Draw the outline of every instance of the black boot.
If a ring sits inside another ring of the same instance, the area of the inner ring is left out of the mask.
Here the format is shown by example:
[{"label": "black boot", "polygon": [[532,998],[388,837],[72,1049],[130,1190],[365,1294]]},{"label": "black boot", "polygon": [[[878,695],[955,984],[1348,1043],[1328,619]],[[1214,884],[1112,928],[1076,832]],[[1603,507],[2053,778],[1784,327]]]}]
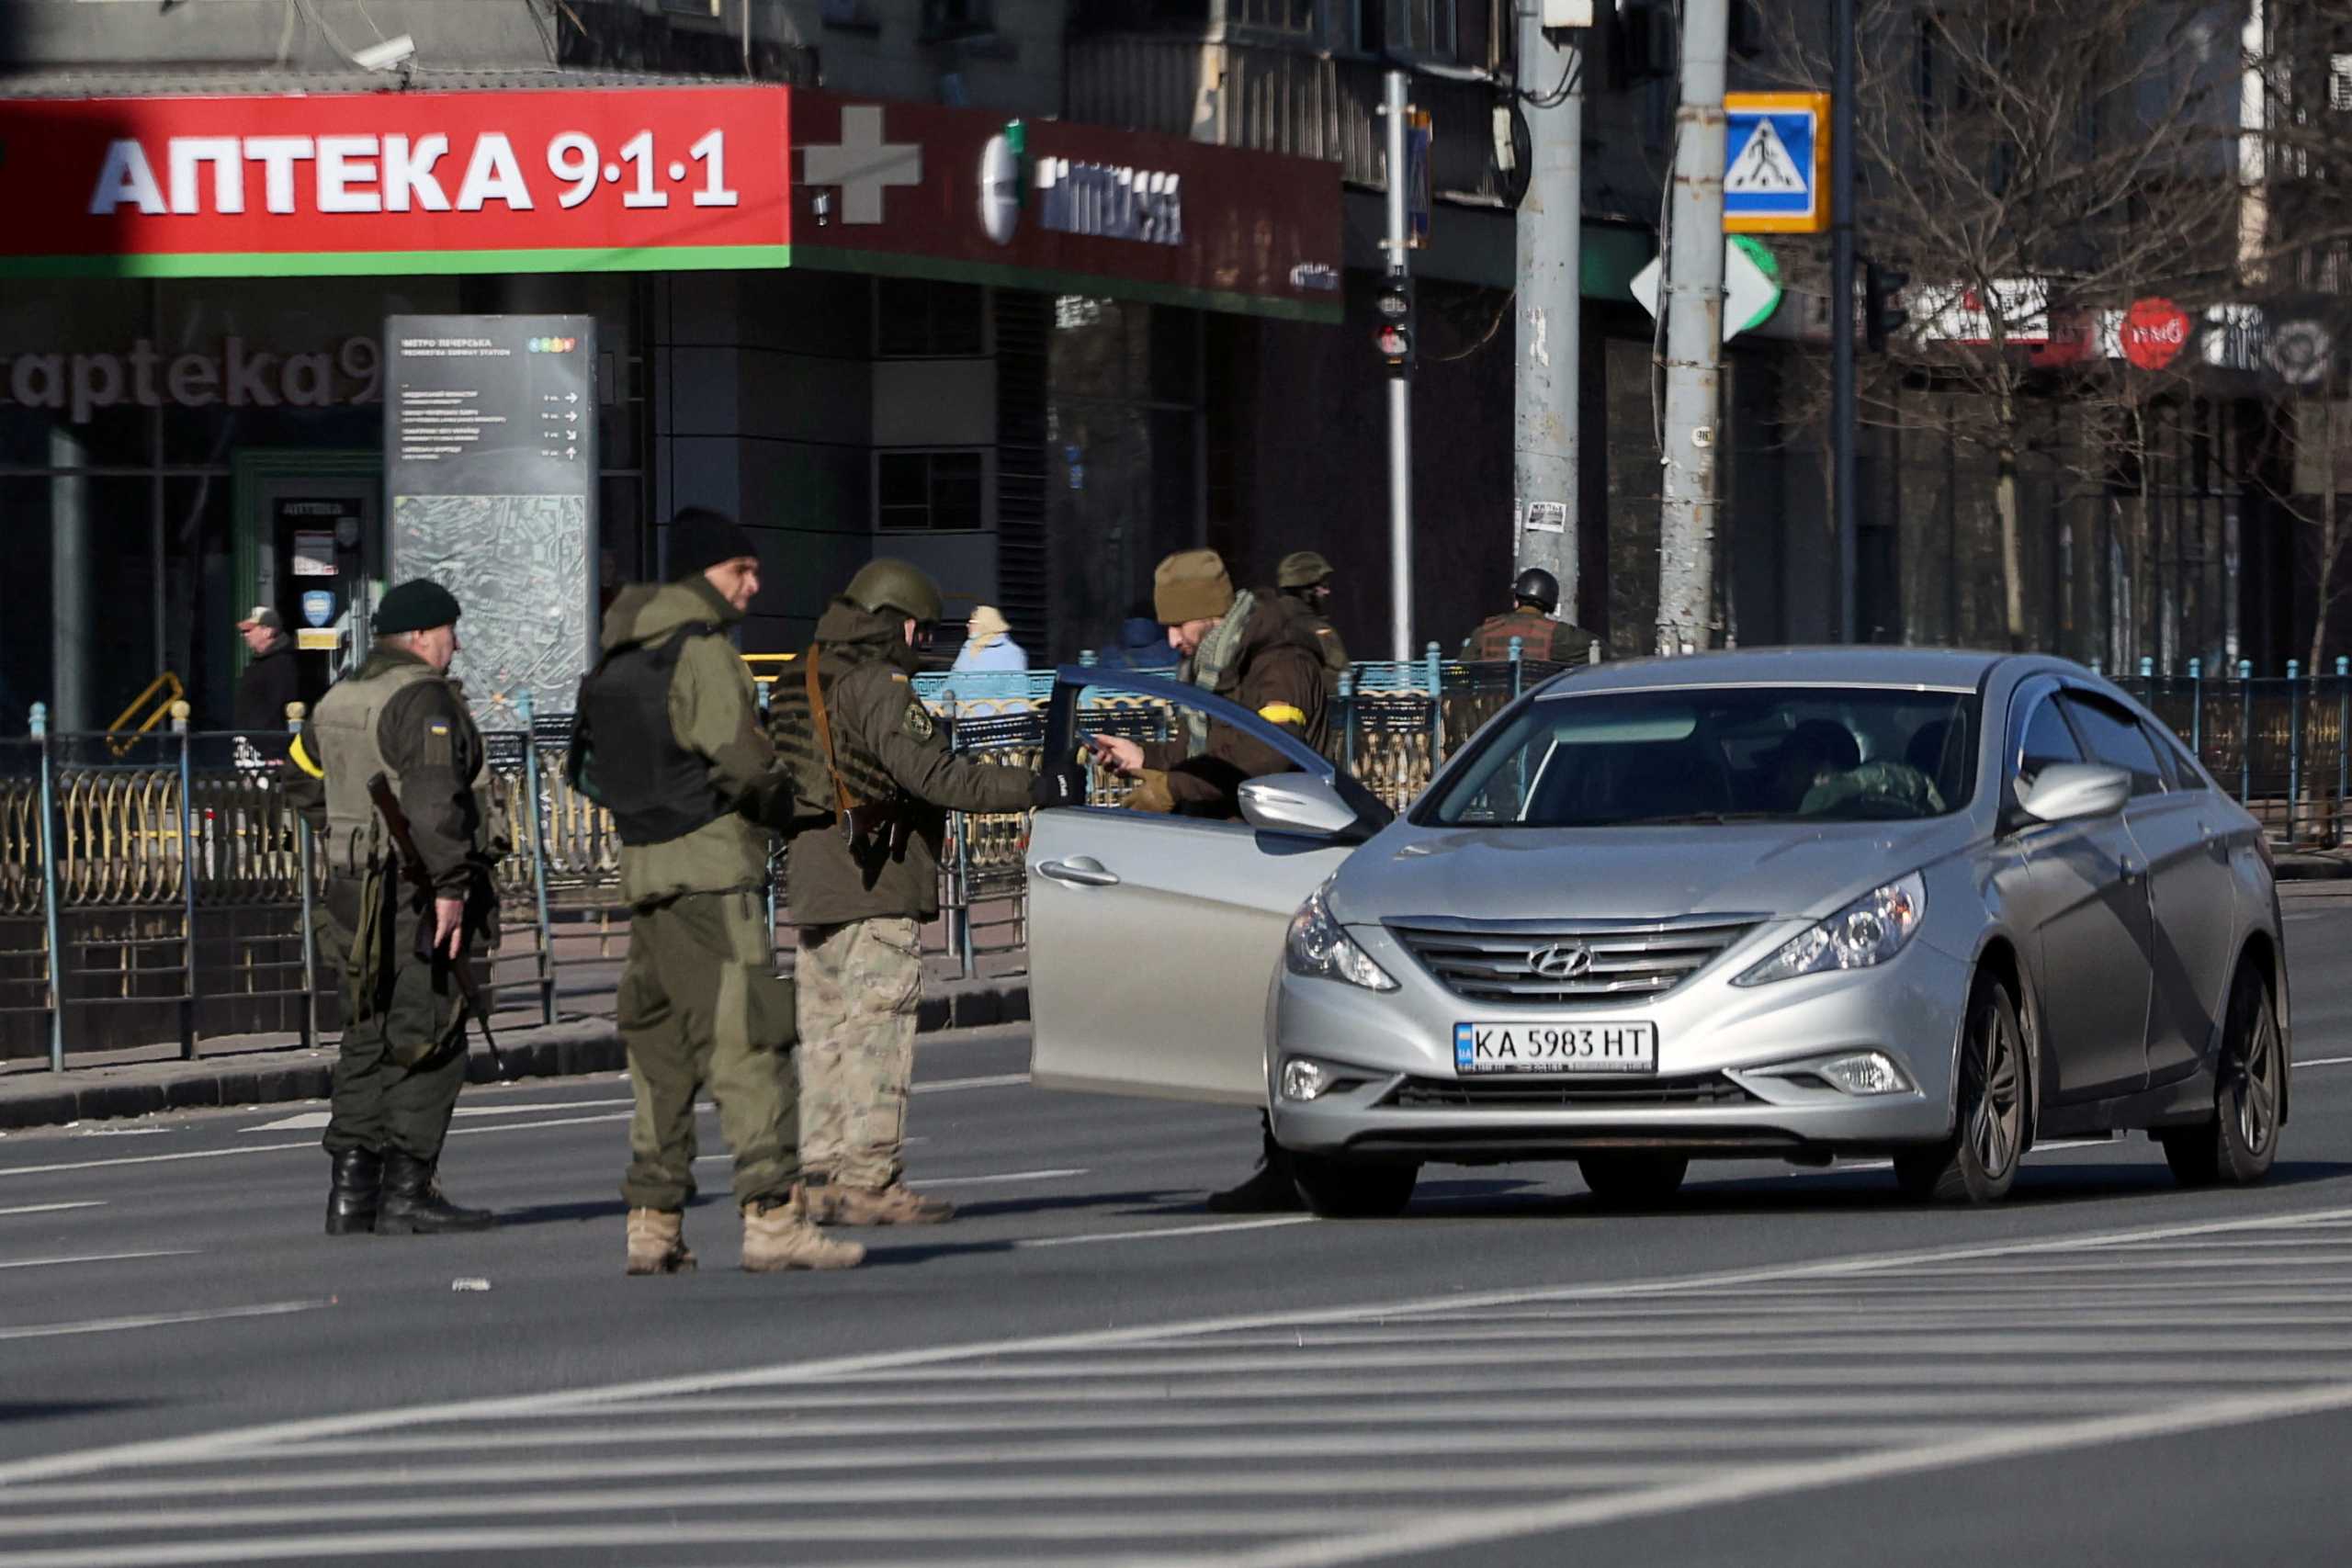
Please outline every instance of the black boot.
[{"label": "black boot", "polygon": [[1238,1186],[1213,1193],[1207,1198],[1205,1207],[1211,1212],[1228,1213],[1296,1213],[1305,1207],[1293,1179],[1287,1155],[1272,1139],[1270,1122],[1261,1112],[1261,1155],[1260,1164],[1250,1177]]},{"label": "black boot", "polygon": [[374,1150],[356,1149],[334,1154],[331,1190],[325,1222],[325,1235],[335,1235],[369,1233],[376,1229],[383,1174],[382,1159]]},{"label": "black boot", "polygon": [[387,1154],[384,1166],[383,1190],[375,1227],[379,1234],[434,1234],[478,1231],[492,1228],[497,1223],[496,1216],[488,1211],[465,1209],[450,1204],[439,1191],[433,1166],[397,1151]]}]

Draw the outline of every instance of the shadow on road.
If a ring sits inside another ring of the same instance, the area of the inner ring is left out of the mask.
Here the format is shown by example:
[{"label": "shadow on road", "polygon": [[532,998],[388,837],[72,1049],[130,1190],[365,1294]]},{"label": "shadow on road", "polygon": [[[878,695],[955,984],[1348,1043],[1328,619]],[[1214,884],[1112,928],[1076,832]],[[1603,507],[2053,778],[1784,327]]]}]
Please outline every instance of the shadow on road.
[{"label": "shadow on road", "polygon": [[103,1414],[150,1408],[158,1402],[141,1400],[90,1400],[85,1401],[17,1402],[0,1401],[0,1426],[66,1416]]}]

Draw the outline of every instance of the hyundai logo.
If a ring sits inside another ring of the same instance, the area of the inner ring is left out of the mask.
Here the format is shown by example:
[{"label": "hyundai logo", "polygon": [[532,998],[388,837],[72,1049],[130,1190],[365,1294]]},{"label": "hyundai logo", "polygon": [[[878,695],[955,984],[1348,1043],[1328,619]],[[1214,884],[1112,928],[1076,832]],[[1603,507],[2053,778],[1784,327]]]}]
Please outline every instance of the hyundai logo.
[{"label": "hyundai logo", "polygon": [[1593,966],[1594,958],[1590,949],[1579,943],[1558,943],[1532,950],[1528,958],[1529,966],[1535,975],[1553,980],[1571,980],[1588,974]]}]

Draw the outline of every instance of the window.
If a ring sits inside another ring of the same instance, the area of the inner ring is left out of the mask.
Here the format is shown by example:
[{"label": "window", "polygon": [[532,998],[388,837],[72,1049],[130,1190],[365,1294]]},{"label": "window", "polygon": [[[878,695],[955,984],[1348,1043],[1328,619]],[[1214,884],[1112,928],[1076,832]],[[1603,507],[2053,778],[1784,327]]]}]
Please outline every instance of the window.
[{"label": "window", "polygon": [[2035,699],[2021,733],[2018,748],[2018,775],[2020,790],[2030,786],[2047,766],[2082,762],[2084,756],[2080,746],[2059,710],[2055,699],[2046,694]]},{"label": "window", "polygon": [[1485,824],[1553,828],[1598,828],[1689,823],[1904,820],[1941,816],[1962,807],[1973,794],[1976,700],[1972,694],[1910,690],[1736,687],[1713,690],[1565,694],[1531,703],[1480,747],[1415,820],[1438,825]]},{"label": "window", "polygon": [[985,526],[983,454],[974,451],[888,451],[876,455],[876,527],[883,532],[978,531]]},{"label": "window", "polygon": [[2168,787],[2184,791],[2198,791],[2211,787],[2207,777],[2184,743],[2167,728],[2160,725],[2150,725],[2143,722],[2143,728],[2157,756]]},{"label": "window", "polygon": [[996,32],[994,0],[923,0],[921,8],[921,40],[933,43],[989,36]]},{"label": "window", "polygon": [[2165,787],[2163,771],[2149,739],[2132,716],[2086,694],[2070,693],[2062,700],[2075,729],[2094,761],[2102,765],[2125,769],[2132,774],[2134,795],[2161,794]]},{"label": "window", "polygon": [[875,339],[876,356],[887,358],[973,357],[986,354],[985,290],[978,285],[916,279],[881,278],[876,283]]},{"label": "window", "polygon": [[1317,30],[1318,7],[1316,0],[1228,0],[1227,17],[1238,28],[1298,38],[1311,38]]},{"label": "window", "polygon": [[1385,38],[1386,50],[1395,55],[1453,58],[1456,46],[1453,0],[1360,0],[1363,7],[1359,14],[1359,47],[1367,51],[1377,50]]}]

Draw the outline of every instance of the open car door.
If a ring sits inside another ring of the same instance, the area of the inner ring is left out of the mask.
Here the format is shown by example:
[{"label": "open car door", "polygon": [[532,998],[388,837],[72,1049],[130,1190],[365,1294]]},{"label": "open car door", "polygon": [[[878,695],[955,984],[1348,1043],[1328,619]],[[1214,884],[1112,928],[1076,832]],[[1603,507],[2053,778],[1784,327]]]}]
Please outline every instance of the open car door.
[{"label": "open car door", "polygon": [[1060,669],[1047,716],[1046,755],[1069,758],[1079,745],[1078,696],[1089,685],[1163,700],[1247,729],[1339,796],[1358,818],[1350,829],[1328,832],[1261,829],[1242,822],[1091,807],[1038,811],[1026,857],[1034,1083],[1039,1087],[1250,1105],[1264,1104],[1266,1004],[1289,922],[1298,907],[1390,813],[1368,791],[1303,743],[1237,705],[1180,682],[1070,666]]}]

